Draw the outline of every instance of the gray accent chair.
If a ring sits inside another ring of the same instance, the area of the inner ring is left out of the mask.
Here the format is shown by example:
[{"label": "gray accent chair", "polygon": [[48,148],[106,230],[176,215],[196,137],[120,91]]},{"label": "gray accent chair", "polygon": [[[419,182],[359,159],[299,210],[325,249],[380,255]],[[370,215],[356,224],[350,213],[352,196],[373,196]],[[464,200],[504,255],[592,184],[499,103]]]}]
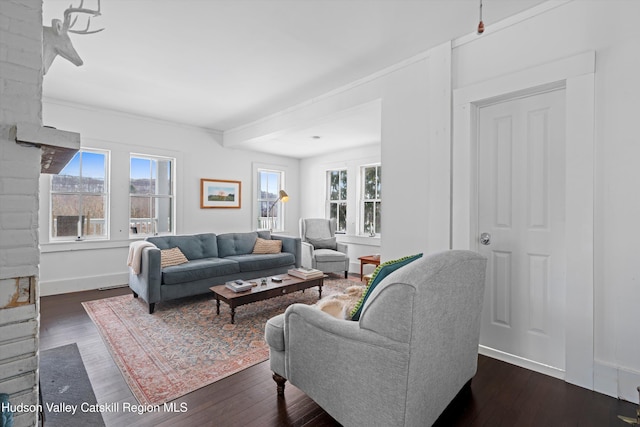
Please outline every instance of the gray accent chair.
[{"label": "gray accent chair", "polygon": [[[308,268],[312,268],[320,270],[325,273],[334,272],[343,272],[347,279],[349,267],[348,247],[345,243],[335,242],[336,219],[312,218],[307,219],[301,218],[299,222],[300,237],[302,243],[301,248],[302,266]],[[326,248],[332,241],[336,245],[332,248]]]},{"label": "gray accent chair", "polygon": [[304,392],[343,426],[431,426],[461,389],[468,388],[477,368],[480,322],[484,294],[486,259],[475,252],[454,250],[423,257],[391,273],[379,283],[365,303],[359,321],[337,319],[311,306],[293,303],[283,314],[272,318],[266,323],[265,338],[270,347],[270,363],[279,396],[284,396],[284,387],[287,380]]}]

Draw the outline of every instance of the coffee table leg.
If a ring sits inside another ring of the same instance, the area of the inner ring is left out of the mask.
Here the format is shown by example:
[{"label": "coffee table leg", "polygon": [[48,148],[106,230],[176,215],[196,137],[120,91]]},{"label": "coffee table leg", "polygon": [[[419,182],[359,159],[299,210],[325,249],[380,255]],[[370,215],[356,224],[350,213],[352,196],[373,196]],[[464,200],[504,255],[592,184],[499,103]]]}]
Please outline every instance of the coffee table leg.
[{"label": "coffee table leg", "polygon": [[216,294],[216,314],[219,315],[220,313],[220,300],[218,296]]},{"label": "coffee table leg", "polygon": [[231,324],[234,324],[235,320],[235,307],[232,306],[231,309]]},{"label": "coffee table leg", "polygon": [[323,285],[321,284],[317,287],[319,287],[319,299],[321,299],[322,295],[322,287]]}]

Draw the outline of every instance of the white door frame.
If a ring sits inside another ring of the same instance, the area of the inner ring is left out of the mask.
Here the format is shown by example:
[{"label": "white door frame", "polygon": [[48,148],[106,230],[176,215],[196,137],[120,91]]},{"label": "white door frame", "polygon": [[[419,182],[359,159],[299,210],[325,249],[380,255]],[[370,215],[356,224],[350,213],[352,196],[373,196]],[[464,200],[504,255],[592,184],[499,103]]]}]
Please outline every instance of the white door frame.
[{"label": "white door frame", "polygon": [[566,307],[565,325],[566,331],[566,358],[564,380],[593,391],[594,336],[594,172],[595,52],[591,51],[455,90],[453,94],[453,129],[452,150],[451,247],[455,249],[467,249],[476,250],[478,246],[477,183],[477,124],[478,106],[494,100],[498,101],[538,92],[553,87],[564,86],[566,95],[566,246],[567,250]]}]

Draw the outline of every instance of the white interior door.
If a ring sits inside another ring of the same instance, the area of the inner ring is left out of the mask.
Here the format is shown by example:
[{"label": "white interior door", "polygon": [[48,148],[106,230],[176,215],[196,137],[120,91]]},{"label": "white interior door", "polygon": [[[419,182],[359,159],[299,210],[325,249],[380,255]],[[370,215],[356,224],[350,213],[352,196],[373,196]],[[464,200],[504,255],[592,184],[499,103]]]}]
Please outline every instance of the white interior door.
[{"label": "white interior door", "polygon": [[561,370],[565,370],[565,329],[564,320],[566,267],[565,232],[565,90],[555,90],[548,92],[479,107],[478,115],[478,229],[481,234],[479,250],[488,260],[486,289],[480,341],[481,345]]}]

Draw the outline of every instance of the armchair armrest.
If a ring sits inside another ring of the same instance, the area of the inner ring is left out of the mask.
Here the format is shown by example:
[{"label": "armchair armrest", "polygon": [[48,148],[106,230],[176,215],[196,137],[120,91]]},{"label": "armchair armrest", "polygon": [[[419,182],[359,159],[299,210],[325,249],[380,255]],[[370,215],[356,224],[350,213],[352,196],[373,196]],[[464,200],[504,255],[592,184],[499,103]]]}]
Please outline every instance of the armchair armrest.
[{"label": "armchair armrest", "polygon": [[348,254],[348,245],[345,243],[337,242],[336,245],[336,250],[343,253]]},{"label": "armchair armrest", "polygon": [[314,268],[313,263],[313,256],[314,246],[307,242],[301,242],[301,266],[308,268]]}]

